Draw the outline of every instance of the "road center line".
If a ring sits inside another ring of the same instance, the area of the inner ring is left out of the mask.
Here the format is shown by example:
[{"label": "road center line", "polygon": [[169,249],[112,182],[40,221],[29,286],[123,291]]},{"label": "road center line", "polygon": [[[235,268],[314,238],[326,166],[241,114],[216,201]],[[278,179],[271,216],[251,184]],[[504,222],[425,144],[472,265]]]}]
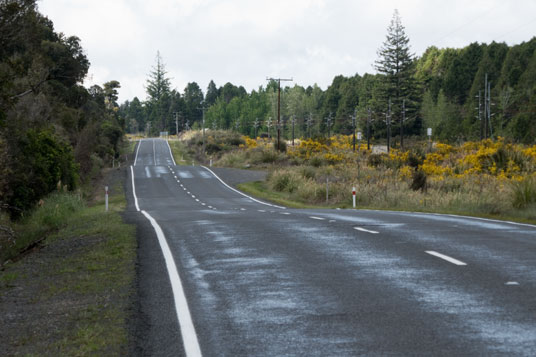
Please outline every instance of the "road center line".
[{"label": "road center line", "polygon": [[183,341],[185,351],[187,356],[202,356],[197,336],[181,281],[175,262],[164,234],[161,228],[153,217],[144,211],[140,211],[151,223],[155,231],[163,254],[171,284],[175,305],[176,312]]},{"label": "road center line", "polygon": [[437,257],[447,261],[451,263],[460,266],[464,266],[468,264],[456,259],[437,252],[435,251],[425,251],[426,253]]},{"label": "road center line", "polygon": [[369,233],[374,234],[379,234],[379,232],[378,231],[374,231],[359,227],[354,227],[354,229],[360,231]]}]

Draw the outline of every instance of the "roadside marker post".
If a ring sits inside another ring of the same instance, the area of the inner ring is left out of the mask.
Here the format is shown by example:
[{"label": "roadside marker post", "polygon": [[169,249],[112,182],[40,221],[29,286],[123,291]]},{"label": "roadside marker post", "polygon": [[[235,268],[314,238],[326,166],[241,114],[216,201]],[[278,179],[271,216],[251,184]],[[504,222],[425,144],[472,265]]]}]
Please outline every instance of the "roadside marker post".
[{"label": "roadside marker post", "polygon": [[353,208],[356,208],[356,189],[354,186],[352,191],[353,201]]},{"label": "roadside marker post", "polygon": [[108,186],[105,186],[105,210],[107,213],[109,209],[108,198]]}]

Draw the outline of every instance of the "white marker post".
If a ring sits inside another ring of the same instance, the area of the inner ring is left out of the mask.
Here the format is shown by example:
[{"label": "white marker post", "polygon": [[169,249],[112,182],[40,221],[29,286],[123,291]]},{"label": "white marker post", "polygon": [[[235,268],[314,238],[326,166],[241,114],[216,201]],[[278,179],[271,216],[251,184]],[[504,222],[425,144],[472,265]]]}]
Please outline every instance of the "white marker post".
[{"label": "white marker post", "polygon": [[108,186],[105,186],[105,210],[107,213],[109,209],[108,198]]},{"label": "white marker post", "polygon": [[353,208],[356,208],[356,189],[354,186],[353,189],[352,193],[353,199]]},{"label": "white marker post", "polygon": [[357,134],[358,144],[358,153],[360,149],[360,142],[362,139],[362,132],[358,132]]}]

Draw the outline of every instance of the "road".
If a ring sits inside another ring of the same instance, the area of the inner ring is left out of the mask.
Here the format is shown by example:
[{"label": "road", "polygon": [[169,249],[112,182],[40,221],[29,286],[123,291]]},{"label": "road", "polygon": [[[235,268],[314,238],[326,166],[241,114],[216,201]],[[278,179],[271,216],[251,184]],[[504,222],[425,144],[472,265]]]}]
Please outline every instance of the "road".
[{"label": "road", "polygon": [[130,198],[129,207],[140,219],[140,277],[142,326],[137,353],[146,355],[258,356],[454,355],[536,355],[536,226],[447,215],[359,210],[296,210],[260,203],[224,185],[209,169],[199,166],[175,166],[165,140],[141,140],[129,180]]}]

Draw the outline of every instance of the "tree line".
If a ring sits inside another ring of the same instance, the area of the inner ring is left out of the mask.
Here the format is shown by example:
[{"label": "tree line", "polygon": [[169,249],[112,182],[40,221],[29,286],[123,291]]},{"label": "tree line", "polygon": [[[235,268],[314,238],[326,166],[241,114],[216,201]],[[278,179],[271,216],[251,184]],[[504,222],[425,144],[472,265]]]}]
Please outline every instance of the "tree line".
[{"label": "tree line", "polygon": [[87,74],[90,63],[77,37],[55,32],[53,22],[38,12],[37,0],[0,0],[0,211],[8,211],[12,217],[20,216],[43,197],[57,189],[72,190],[91,181],[107,163],[117,158],[124,131],[124,122],[118,113],[117,90],[120,86],[119,82],[113,81],[87,89],[81,84]]},{"label": "tree line", "polygon": [[[531,123],[536,119],[534,92],[536,81],[536,38],[513,46],[502,43],[473,43],[461,49],[429,47],[419,58],[413,54],[399,14],[395,11],[384,42],[378,50],[378,60],[374,63],[377,73],[351,76],[336,76],[325,91],[316,85],[304,87],[296,84],[281,89],[281,130],[285,137],[290,138],[293,126],[296,136],[325,136],[328,132],[348,134],[354,130],[353,121],[355,116],[356,130],[363,131],[364,138],[369,133],[375,140],[403,147],[404,136],[420,137],[426,135],[427,128],[431,128],[435,139],[450,142],[459,142],[487,137],[495,138],[501,136],[517,142],[535,143],[536,129]],[[204,94],[196,82],[189,83],[182,93],[170,89],[170,81],[166,76],[162,58],[158,54],[157,63],[147,81],[147,101],[140,101],[137,97],[120,105],[120,113],[125,117],[129,131],[151,132],[166,131],[172,134],[192,128],[234,129],[246,135],[274,135],[277,123],[277,82],[270,82],[248,93],[243,87],[228,83],[218,88],[212,80]],[[489,118],[482,113],[486,76],[489,83],[490,113]]]}]

